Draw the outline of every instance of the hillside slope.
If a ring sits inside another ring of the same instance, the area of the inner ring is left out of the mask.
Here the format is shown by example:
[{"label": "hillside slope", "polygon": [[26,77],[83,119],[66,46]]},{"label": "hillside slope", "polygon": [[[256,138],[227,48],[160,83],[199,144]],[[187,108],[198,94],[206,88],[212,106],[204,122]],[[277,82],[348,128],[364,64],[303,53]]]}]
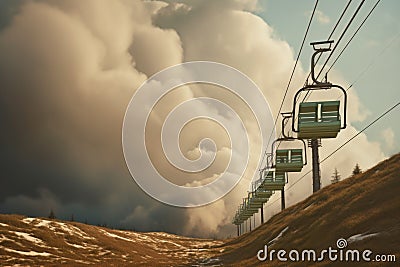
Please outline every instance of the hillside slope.
[{"label": "hillside slope", "polygon": [[[313,249],[319,252],[330,247],[337,249],[336,244],[338,239],[343,238],[347,240],[347,249],[357,249],[361,251],[368,249],[377,254],[396,254],[397,263],[370,262],[367,266],[400,266],[400,157],[400,153],[388,159],[382,162],[368,171],[324,188],[312,196],[274,216],[270,220],[253,231],[229,242],[224,245],[225,252],[220,257],[224,265],[244,265],[249,266],[261,263],[256,256],[258,251],[268,244],[268,250],[275,249],[275,250],[284,249],[289,253],[293,248],[299,251],[306,249]],[[333,264],[329,261],[318,262],[318,266],[349,265],[349,262],[337,262]],[[269,266],[287,266],[289,262],[280,262],[276,260],[272,262],[268,261],[261,262]],[[308,266],[303,262],[290,262],[290,266]],[[361,263],[354,263],[355,267]]]},{"label": "hillside slope", "polygon": [[[310,197],[278,214],[251,232],[230,240],[220,241],[190,238],[164,233],[142,233],[116,230],[79,223],[39,218],[29,218],[17,215],[0,215],[0,266],[19,265],[28,266],[65,264],[69,265],[126,266],[251,266],[257,265],[280,266],[399,266],[400,256],[400,153],[363,173],[326,187]],[[371,250],[374,254],[395,255],[397,262],[371,262],[367,264],[343,262],[337,261],[333,263],[327,260],[320,262],[283,262],[276,259],[260,262],[257,258],[258,251],[268,244],[268,251],[283,249],[288,253],[294,249],[300,252],[305,249],[312,249],[319,252],[330,247],[337,249],[336,242],[340,237],[348,241],[346,249]]]},{"label": "hillside slope", "polygon": [[120,266],[183,266],[192,261],[201,261],[214,255],[209,253],[208,248],[222,244],[222,241],[189,238],[160,232],[140,233],[129,231],[111,230],[111,229],[74,222],[68,222],[38,218],[29,218],[17,215],[0,215],[0,266],[20,265],[27,266],[50,265],[57,266],[61,264],[71,265]]}]

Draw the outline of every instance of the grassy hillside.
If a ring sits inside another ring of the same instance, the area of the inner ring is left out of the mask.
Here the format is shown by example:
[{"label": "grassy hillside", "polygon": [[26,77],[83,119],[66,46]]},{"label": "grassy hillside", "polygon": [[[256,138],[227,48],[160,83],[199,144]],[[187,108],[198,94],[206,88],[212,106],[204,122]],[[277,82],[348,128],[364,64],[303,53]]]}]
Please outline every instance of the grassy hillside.
[{"label": "grassy hillside", "polygon": [[[292,248],[300,251],[304,249],[313,249],[320,251],[329,247],[336,248],[336,241],[340,238],[347,239],[348,245],[345,249],[356,249],[360,250],[369,249],[378,254],[396,254],[397,264],[377,262],[369,263],[368,266],[400,266],[400,171],[400,153],[365,172],[324,188],[312,196],[274,216],[270,220],[253,231],[244,235],[225,244],[225,251],[221,257],[225,264],[255,265],[260,263],[256,256],[257,252],[282,232],[281,237],[273,243],[269,245],[269,249],[285,249],[288,253]],[[263,262],[266,266],[287,266],[288,262],[280,262],[276,260],[272,264],[268,261]],[[318,266],[331,266],[332,262],[320,262]],[[304,263],[291,263],[290,266],[305,266]],[[336,262],[337,267],[350,264],[342,262]]]},{"label": "grassy hillside", "polygon": [[212,256],[207,249],[213,246],[220,245],[222,241],[189,238],[160,232],[142,233],[116,230],[74,222],[69,222],[39,218],[28,218],[17,215],[0,215],[0,266],[13,265],[19,264],[25,266],[52,265],[57,266],[61,264],[71,265],[120,266],[184,266],[193,261],[201,261]]},{"label": "grassy hillside", "polygon": [[[42,218],[28,218],[17,215],[0,215],[0,266],[18,264],[28,266],[65,264],[69,265],[124,266],[251,266],[257,265],[280,266],[400,266],[400,153],[363,173],[326,187],[303,201],[285,210],[251,232],[230,240],[222,241],[189,238],[165,233],[141,233],[115,230],[73,222],[67,222]],[[288,253],[294,249],[300,252],[305,249],[314,249],[317,253],[330,247],[337,250],[336,241],[341,238],[347,241],[346,250],[355,249],[362,251],[369,248],[373,253],[372,258],[377,254],[396,255],[397,262],[373,262],[367,263],[356,262],[350,263],[337,261],[333,263],[327,260],[320,262],[283,262],[276,259],[272,262],[268,260],[261,262],[257,259],[257,252],[268,245],[268,251],[284,249]]]}]

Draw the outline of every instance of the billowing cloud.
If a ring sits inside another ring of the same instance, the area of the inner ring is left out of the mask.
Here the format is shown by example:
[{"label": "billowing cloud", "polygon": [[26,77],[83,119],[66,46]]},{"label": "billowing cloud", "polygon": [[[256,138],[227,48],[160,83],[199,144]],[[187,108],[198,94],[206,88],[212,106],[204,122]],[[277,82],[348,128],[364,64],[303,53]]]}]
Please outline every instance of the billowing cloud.
[{"label": "billowing cloud", "polygon": [[315,12],[315,16],[318,22],[322,24],[328,24],[330,22],[330,18],[320,10],[316,10]]},{"label": "billowing cloud", "polygon": [[[1,167],[5,185],[0,188],[0,208],[2,212],[14,212],[45,216],[52,207],[59,216],[67,218],[74,212],[76,219],[148,231],[159,230],[198,236],[228,236],[235,231],[230,221],[252,178],[251,169],[257,168],[260,141],[257,137],[257,128],[248,109],[234,97],[221,91],[215,86],[184,86],[167,96],[152,113],[148,141],[150,155],[161,171],[174,180],[193,185],[204,184],[216,179],[221,172],[231,150],[221,129],[207,122],[190,125],[182,132],[181,146],[185,155],[195,158],[199,153],[196,145],[201,136],[213,134],[220,159],[205,172],[187,180],[183,173],[175,173],[160,155],[160,128],[166,116],[177,104],[192,98],[206,95],[229,102],[245,119],[251,142],[253,159],[242,182],[225,197],[212,204],[200,208],[188,209],[170,207],[151,199],[133,182],[124,162],[121,141],[121,130],[124,113],[130,99],[142,82],[155,73],[177,63],[194,60],[211,60],[231,65],[250,77],[261,88],[276,116],[294,61],[293,49],[283,40],[279,39],[267,23],[251,12],[257,9],[256,1],[165,1],[68,1],[24,1],[0,33],[0,83],[2,95],[0,99],[0,115],[4,130],[0,134],[2,148]],[[364,170],[384,157],[379,144],[370,141],[362,133],[358,138],[359,145],[343,149],[322,166],[323,184],[327,183],[335,166],[344,178],[358,162]],[[321,150],[321,159],[357,131],[350,123],[365,120],[368,111],[359,100],[355,91],[349,91],[351,102],[349,106],[349,127],[334,140],[324,141]],[[288,192],[288,203],[292,204],[310,194],[310,180],[304,179]],[[300,65],[294,75],[293,88],[298,88],[303,84],[306,73]],[[290,91],[283,110],[291,110],[291,98],[294,92]],[[346,84],[340,73],[333,73],[330,79]],[[267,209],[269,214],[277,212],[279,204]],[[339,93],[328,93],[326,97],[337,97]],[[297,176],[290,175],[290,184]],[[137,113],[144,112],[137,106]],[[198,110],[210,108],[205,105]],[[228,120],[230,116],[220,115]]]},{"label": "billowing cloud", "polygon": [[381,136],[382,136],[385,143],[388,147],[393,147],[395,143],[395,136],[394,132],[391,128],[387,128],[381,131]]},{"label": "billowing cloud", "polygon": [[[167,59],[172,49],[162,50],[156,47],[132,47],[136,33],[151,25],[150,16],[141,2],[128,3],[123,1],[110,2],[102,1],[89,1],[84,4],[80,1],[28,2],[20,7],[19,11],[0,34],[0,76],[2,92],[1,105],[4,127],[9,130],[1,132],[3,152],[2,169],[8,180],[6,188],[1,186],[2,210],[12,212],[18,203],[30,214],[29,206],[12,200],[15,196],[22,195],[45,200],[41,194],[43,187],[58,199],[57,211],[61,215],[78,202],[84,207],[77,218],[92,217],[92,221],[99,220],[117,224],[122,213],[143,202],[156,204],[133,183],[125,166],[121,146],[121,128],[125,109],[133,93],[148,76],[143,71],[136,69],[134,55],[156,52],[165,58],[160,69],[164,67]],[[170,64],[176,64],[181,48],[175,35],[166,33],[161,42],[176,44],[176,52],[172,54]],[[49,205],[42,205],[43,209],[38,215],[47,215]]]}]

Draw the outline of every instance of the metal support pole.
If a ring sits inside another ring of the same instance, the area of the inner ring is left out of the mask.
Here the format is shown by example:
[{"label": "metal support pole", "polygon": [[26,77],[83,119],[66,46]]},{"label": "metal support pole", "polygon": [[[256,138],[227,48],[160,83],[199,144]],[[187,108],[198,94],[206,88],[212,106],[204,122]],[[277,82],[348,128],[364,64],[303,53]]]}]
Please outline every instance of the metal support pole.
[{"label": "metal support pole", "polygon": [[265,223],[264,222],[264,212],[263,207],[264,203],[262,203],[261,210],[261,224]]},{"label": "metal support pole", "polygon": [[284,187],[281,191],[281,210],[284,210],[285,208],[285,196]]},{"label": "metal support pole", "polygon": [[320,172],[319,152],[319,148],[321,145],[320,140],[316,139],[311,139],[311,142],[309,142],[309,146],[311,146],[312,150],[312,164],[313,184],[313,193],[317,192],[321,188],[321,184],[320,179],[321,181]]},{"label": "metal support pole", "polygon": [[249,219],[250,226],[250,230],[248,231],[252,231],[251,216]]}]

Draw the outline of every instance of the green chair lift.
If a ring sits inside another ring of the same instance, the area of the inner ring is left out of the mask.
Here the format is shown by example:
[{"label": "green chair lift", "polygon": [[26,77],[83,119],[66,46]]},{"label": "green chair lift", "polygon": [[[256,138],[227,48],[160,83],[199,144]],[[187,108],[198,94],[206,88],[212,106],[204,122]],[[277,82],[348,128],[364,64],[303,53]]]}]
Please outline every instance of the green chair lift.
[{"label": "green chair lift", "polygon": [[260,186],[262,188],[265,190],[283,190],[284,187],[287,182],[286,177],[286,173],[284,172],[268,171],[264,171],[264,178]]},{"label": "green chair lift", "polygon": [[305,164],[303,164],[303,150],[301,149],[280,149],[276,151],[276,163],[275,165],[276,171],[283,172],[300,172]]},{"label": "green chair lift", "polygon": [[[305,141],[302,139],[292,137],[285,134],[285,126],[290,118],[292,118],[292,112],[280,113],[283,115],[281,130],[282,137],[275,140],[272,144],[272,151],[271,155],[272,169],[274,167],[276,172],[299,172],[302,170],[303,166],[307,164],[307,149]],[[288,145],[289,149],[279,149],[279,146],[283,143]],[[302,143],[302,147],[297,146],[293,146],[293,143],[301,141]],[[275,157],[273,156],[275,151]],[[279,142],[279,145],[276,144]],[[275,150],[277,146],[276,151]]]},{"label": "green chair lift", "polygon": [[[330,51],[330,48],[323,48],[315,51],[311,59],[311,76],[314,84],[306,85],[297,92],[294,97],[292,116],[295,119],[297,114],[297,128],[295,124],[295,120],[292,120],[292,130],[297,133],[297,137],[301,139],[335,138],[341,129],[346,129],[347,98],[347,94],[343,87],[327,82],[321,82],[316,79],[314,71],[315,67],[315,55],[325,52]],[[341,115],[340,108],[341,101],[337,100],[331,101],[304,102],[298,103],[298,100],[301,93],[320,90],[330,90],[335,88],[341,90],[343,94],[343,109]],[[326,41],[320,42],[311,43],[315,50],[315,45],[324,44],[330,44],[334,41]],[[296,111],[297,106],[299,106],[298,113]]]},{"label": "green chair lift", "polygon": [[286,143],[296,141],[301,141],[303,144],[303,148],[279,149],[276,150],[275,155],[275,163],[273,166],[277,172],[299,172],[302,170],[303,166],[307,164],[307,157],[306,152],[307,150],[306,145],[303,139],[294,138],[285,136],[284,132],[282,131],[284,138],[279,138],[272,143],[272,149],[274,149],[276,143],[279,142],[281,143],[284,142]]},{"label": "green chair lift", "polygon": [[255,201],[259,201],[263,203],[266,203],[271,196],[272,196],[273,192],[273,191],[262,189],[264,188],[257,188],[253,193],[252,191],[253,197],[257,200]]},{"label": "green chair lift", "polygon": [[340,110],[340,101],[326,101],[322,102],[306,102],[300,103],[298,118],[298,137],[306,139],[323,138],[335,138],[340,130],[341,129]]}]

